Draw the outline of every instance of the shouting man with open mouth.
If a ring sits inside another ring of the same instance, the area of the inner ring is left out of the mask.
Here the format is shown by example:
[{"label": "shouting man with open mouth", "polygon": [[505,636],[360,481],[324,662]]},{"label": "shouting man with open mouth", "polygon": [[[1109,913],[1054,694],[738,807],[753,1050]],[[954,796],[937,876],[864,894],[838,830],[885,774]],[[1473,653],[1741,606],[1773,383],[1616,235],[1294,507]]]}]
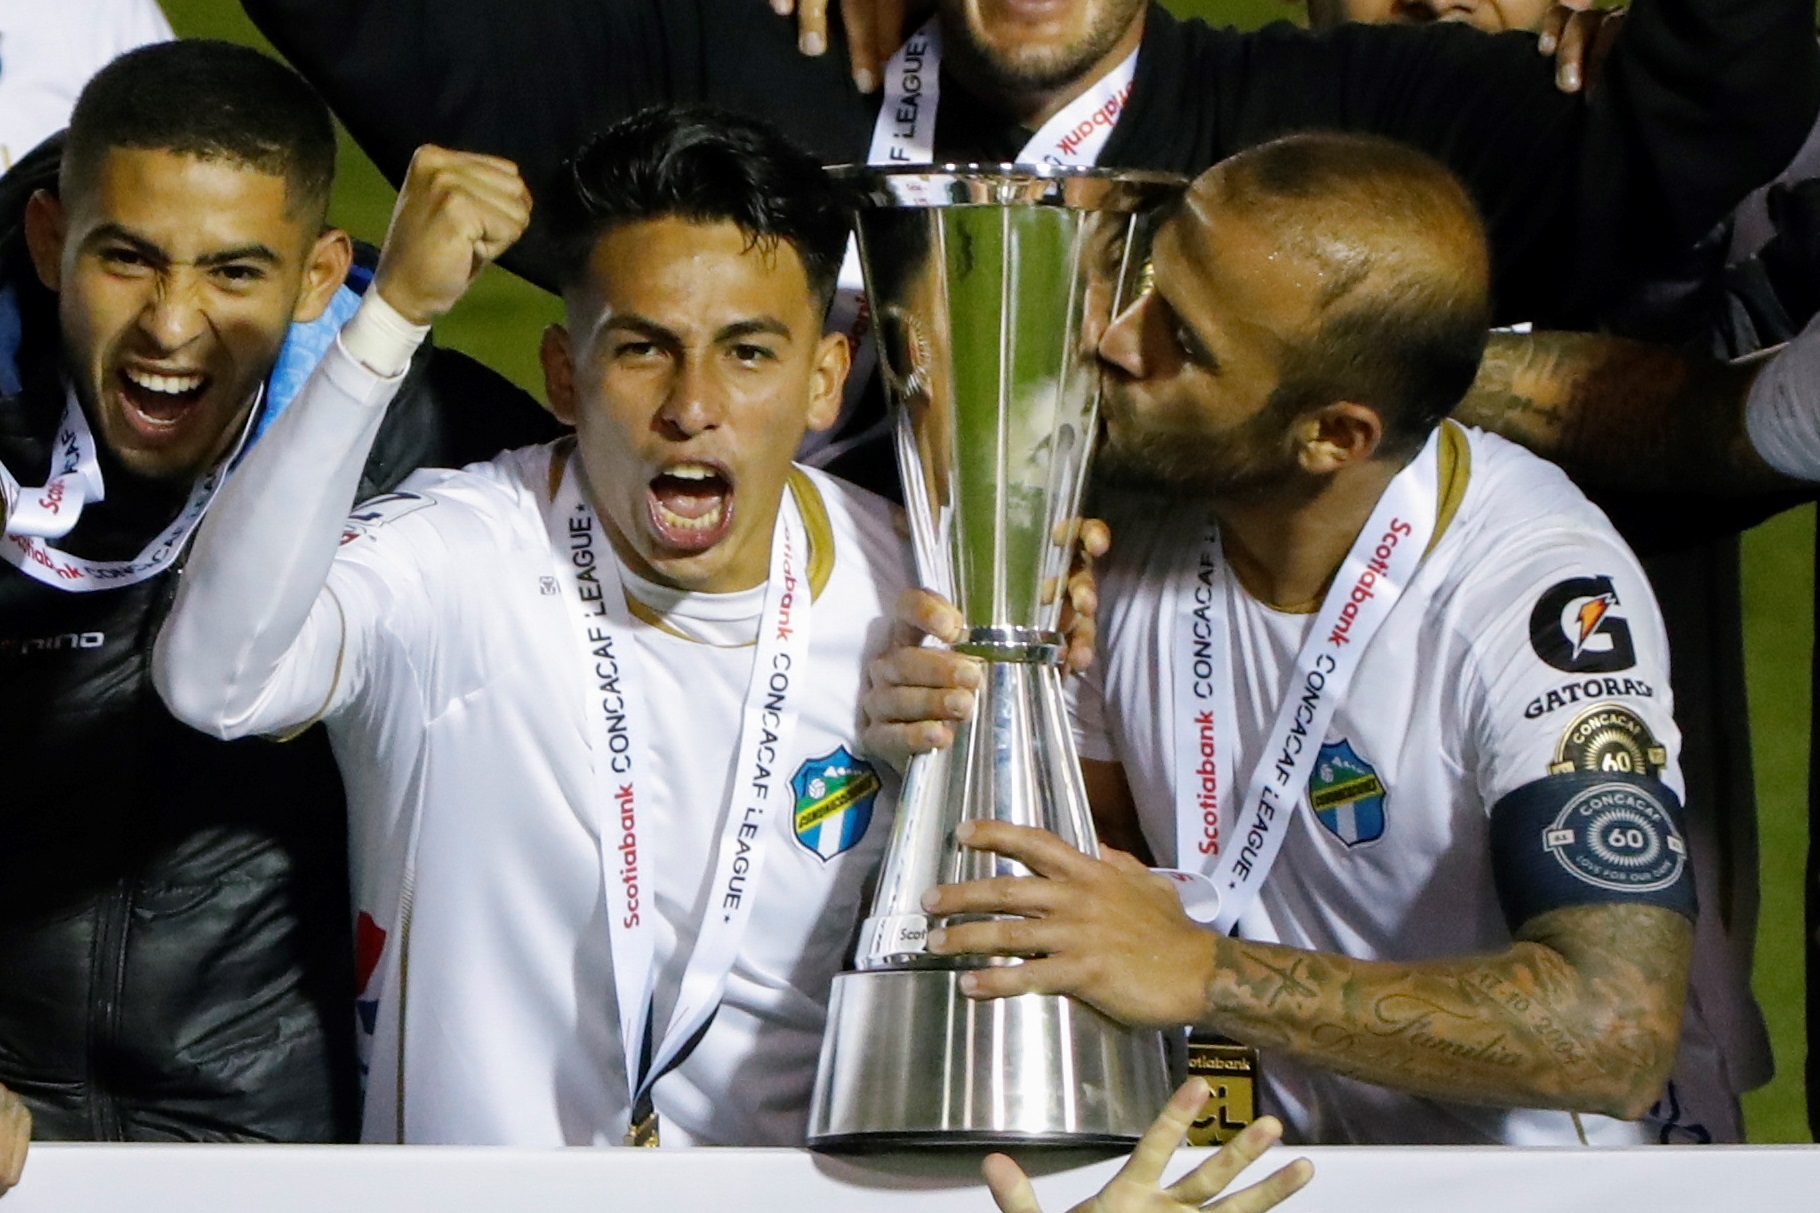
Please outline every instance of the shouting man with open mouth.
[{"label": "shouting man with open mouth", "polygon": [[610,127],[570,160],[542,204],[563,247],[566,324],[547,333],[541,350],[553,409],[576,427],[575,440],[517,450],[459,472],[423,473],[344,520],[345,488],[417,336],[525,226],[530,198],[508,161],[426,147],[418,152],[371,292],[303,396],[232,484],[233,523],[205,529],[157,656],[159,687],[180,717],[219,734],[278,733],[324,718],[349,787],[370,1140],[523,1144],[800,1144],[832,978],[888,830],[896,778],[862,752],[856,704],[866,659],[885,642],[884,605],[910,580],[909,558],[884,500],[790,462],[806,428],[833,423],[847,367],[847,343],[822,324],[849,228],[839,194],[814,161],[755,124],[706,112],[647,112]]}]

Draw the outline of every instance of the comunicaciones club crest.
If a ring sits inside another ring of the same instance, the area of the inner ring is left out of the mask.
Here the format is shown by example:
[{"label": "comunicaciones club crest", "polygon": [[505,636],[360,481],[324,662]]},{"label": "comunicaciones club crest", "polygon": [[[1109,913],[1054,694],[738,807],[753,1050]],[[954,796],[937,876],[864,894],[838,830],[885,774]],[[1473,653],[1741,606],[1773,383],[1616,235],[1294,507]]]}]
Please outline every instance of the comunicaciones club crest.
[{"label": "comunicaciones club crest", "polygon": [[793,824],[796,840],[823,860],[830,860],[858,844],[867,831],[882,782],[871,762],[853,755],[844,745],[829,754],[803,762],[790,781],[795,797]]}]

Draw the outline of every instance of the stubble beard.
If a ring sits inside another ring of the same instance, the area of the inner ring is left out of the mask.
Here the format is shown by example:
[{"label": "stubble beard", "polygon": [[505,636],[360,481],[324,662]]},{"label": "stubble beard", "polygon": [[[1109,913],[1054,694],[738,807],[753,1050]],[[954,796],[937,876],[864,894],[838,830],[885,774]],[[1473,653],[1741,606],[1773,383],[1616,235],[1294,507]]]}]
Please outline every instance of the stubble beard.
[{"label": "stubble beard", "polygon": [[1284,419],[1268,408],[1232,429],[1212,434],[1146,427],[1132,422],[1121,429],[1117,438],[1105,437],[1096,456],[1095,477],[1103,487],[1205,501],[1246,499],[1291,490],[1303,476]]},{"label": "stubble beard", "polygon": [[968,77],[989,82],[1004,94],[1019,95],[1057,91],[1080,80],[1112,50],[1144,9],[1147,0],[1089,0],[1094,17],[1084,36],[1063,46],[1005,49],[984,43],[968,21],[964,0],[945,0],[942,5],[944,45],[952,59]]}]

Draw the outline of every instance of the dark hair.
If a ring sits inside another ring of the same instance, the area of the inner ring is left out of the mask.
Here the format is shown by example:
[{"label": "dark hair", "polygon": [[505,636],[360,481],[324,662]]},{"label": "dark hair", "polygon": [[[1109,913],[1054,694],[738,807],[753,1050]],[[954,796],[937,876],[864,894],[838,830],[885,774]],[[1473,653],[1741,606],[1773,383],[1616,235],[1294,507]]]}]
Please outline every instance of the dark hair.
[{"label": "dark hair", "polygon": [[1421,152],[1383,137],[1309,132],[1291,136],[1245,151],[1220,167],[1223,198],[1278,233],[1289,248],[1318,262],[1328,274],[1314,333],[1288,355],[1271,406],[1287,418],[1338,400],[1352,400],[1376,410],[1385,423],[1384,451],[1389,456],[1410,451],[1457,405],[1474,380],[1485,347],[1490,320],[1488,253],[1477,209],[1462,185],[1443,165]]},{"label": "dark hair", "polygon": [[297,74],[269,57],[242,45],[212,40],[182,40],[144,46],[121,55],[100,70],[82,90],[71,117],[60,175],[61,191],[67,199],[90,184],[106,152],[116,148],[162,150],[212,161],[226,161],[286,179],[288,205],[293,213],[304,208],[319,221],[326,213],[335,170],[336,143],[332,120],[326,105]]},{"label": "dark hair", "polygon": [[815,159],[764,122],[701,106],[647,108],[597,133],[561,165],[539,202],[556,248],[559,286],[566,287],[584,278],[588,259],[603,234],[616,224],[668,216],[705,223],[724,221],[737,225],[759,247],[785,242],[797,252],[812,290],[824,308],[832,297],[852,220],[848,196]]}]

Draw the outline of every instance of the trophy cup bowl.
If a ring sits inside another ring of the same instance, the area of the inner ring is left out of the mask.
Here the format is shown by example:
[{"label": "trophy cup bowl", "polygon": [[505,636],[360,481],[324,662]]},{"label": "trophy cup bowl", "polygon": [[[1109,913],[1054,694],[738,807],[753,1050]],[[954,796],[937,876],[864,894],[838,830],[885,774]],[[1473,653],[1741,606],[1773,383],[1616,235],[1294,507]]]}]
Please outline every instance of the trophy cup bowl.
[{"label": "trophy cup bowl", "polygon": [[1067,1146],[1127,1145],[1141,1135],[1172,1090],[1161,1033],[1128,1030],[1075,999],[1038,994],[976,1002],[959,992],[966,969],[1021,961],[983,956],[932,956],[924,944],[932,922],[918,899],[936,884],[1028,873],[1012,860],[958,847],[953,831],[964,820],[998,819],[1047,829],[1089,855],[1099,850],[1062,695],[1060,614],[1098,422],[1097,340],[1138,284],[1156,207],[1182,190],[1185,179],[1170,174],[1008,165],[836,169],[859,190],[858,240],[883,374],[895,408],[896,442],[919,581],[957,605],[967,632],[955,648],[983,659],[984,674],[974,713],[947,750],[919,756],[909,766],[870,914],[861,925],[853,968],[836,977],[810,1115],[809,1145],[827,1151],[1010,1143]]}]

